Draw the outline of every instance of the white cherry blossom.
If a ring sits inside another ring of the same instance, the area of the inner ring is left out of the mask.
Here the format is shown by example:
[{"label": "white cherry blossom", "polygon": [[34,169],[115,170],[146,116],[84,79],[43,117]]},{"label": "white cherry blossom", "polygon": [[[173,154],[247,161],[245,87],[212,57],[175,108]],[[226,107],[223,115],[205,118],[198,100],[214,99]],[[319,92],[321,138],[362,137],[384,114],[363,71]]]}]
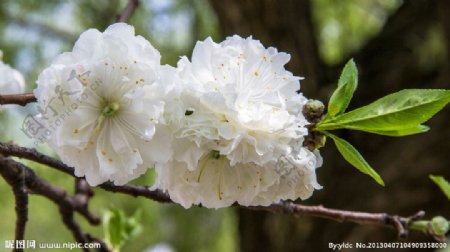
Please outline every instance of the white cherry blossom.
[{"label": "white cherry blossom", "polygon": [[171,159],[170,134],[163,123],[164,103],[161,99],[161,93],[165,90],[160,74],[166,67],[160,66],[160,53],[146,40],[140,36],[135,36],[133,27],[122,22],[110,26],[102,33],[92,28],[81,34],[72,51],[61,54],[51,65],[41,73],[37,81],[38,87],[34,91],[39,103],[40,113],[38,117],[47,129],[46,140],[65,163],[75,167],[75,176],[85,176],[90,185],[96,185],[110,180],[117,184],[123,184],[139,176],[149,168],[161,165]]},{"label": "white cherry blossom", "polygon": [[24,78],[21,73],[7,64],[6,64],[2,61],[2,51],[0,51],[0,95],[11,94],[19,94],[24,92],[25,88],[25,83]]}]

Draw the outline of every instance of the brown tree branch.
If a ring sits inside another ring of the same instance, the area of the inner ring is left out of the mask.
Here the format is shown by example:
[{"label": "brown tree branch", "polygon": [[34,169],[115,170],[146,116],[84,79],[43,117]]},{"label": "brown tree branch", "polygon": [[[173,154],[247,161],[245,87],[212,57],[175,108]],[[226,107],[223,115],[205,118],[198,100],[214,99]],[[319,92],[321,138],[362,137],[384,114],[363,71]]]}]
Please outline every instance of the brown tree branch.
[{"label": "brown tree branch", "polygon": [[24,94],[18,94],[4,95],[0,95],[0,105],[10,104],[14,104],[22,106],[28,105],[26,104],[34,102],[38,101],[36,99],[36,98],[33,93],[26,93]]},{"label": "brown tree branch", "polygon": [[[64,206],[60,206],[59,209],[63,222],[66,226],[72,233],[75,239],[78,243],[88,243],[88,240],[85,233],[82,230],[78,223],[75,221],[74,216],[74,210],[69,207]],[[90,251],[89,249],[85,248],[82,250],[86,252]]]},{"label": "brown tree branch", "polygon": [[[26,190],[24,178],[23,174],[20,174],[18,177],[19,183],[12,186],[14,194],[16,204],[15,209],[17,218],[16,223],[15,240],[24,240],[25,234],[26,224],[28,220],[28,194]],[[14,248],[18,250],[16,251],[21,251],[21,249]],[[22,169],[22,173],[25,171]]]},{"label": "brown tree branch", "polygon": [[[29,193],[40,195],[54,202],[59,207],[62,219],[65,224],[73,234],[77,242],[87,243],[96,239],[84,233],[75,221],[73,217],[74,213],[77,212],[88,220],[91,225],[100,225],[100,219],[89,211],[87,207],[89,196],[86,196],[86,190],[79,188],[74,196],[69,195],[66,191],[61,188],[52,185],[38,176],[29,168],[18,162],[0,155],[0,174],[8,183],[12,182],[19,177],[24,181],[23,185]],[[77,187],[80,187],[80,182],[77,182]],[[25,227],[17,227],[21,229]]]},{"label": "brown tree branch", "polygon": [[[7,176],[7,174],[4,175],[2,172],[4,167],[0,167],[0,174],[4,177],[6,181],[12,188],[14,194],[15,200],[15,209],[17,218],[16,221],[15,236],[15,240],[24,240],[25,234],[26,225],[28,218],[28,194],[25,187],[25,181],[24,170],[22,169],[19,170],[20,173],[13,176]],[[23,249],[15,247],[13,251],[23,251]]]},{"label": "brown tree branch", "polygon": [[167,194],[162,191],[157,189],[153,190],[146,186],[128,185],[117,186],[110,182],[106,182],[98,186],[101,188],[107,191],[113,192],[116,193],[120,193],[130,195],[134,197],[142,197],[157,201],[157,202],[166,203],[173,203],[168,194]]},{"label": "brown tree branch", "polygon": [[[410,229],[408,224],[424,216],[424,212],[420,211],[414,215],[409,217],[405,217],[394,215],[390,215],[386,213],[372,213],[353,211],[341,210],[328,208],[321,206],[309,206],[292,203],[281,203],[275,203],[269,206],[262,206],[248,207],[236,205],[235,206],[248,209],[288,214],[296,216],[307,216],[323,218],[333,220],[339,222],[350,222],[367,225],[379,225],[394,228],[400,237],[406,237]],[[44,164],[73,176],[73,168],[66,165],[62,162],[40,153],[33,149],[21,147],[11,144],[0,143],[0,152],[4,155],[9,155],[29,159]],[[110,182],[106,182],[98,187],[111,192],[126,194],[136,197],[143,197],[165,203],[172,202],[169,196],[160,190],[152,190],[148,187],[133,185],[129,185],[117,186]],[[75,209],[82,214],[79,207],[75,207]],[[44,189],[45,192],[52,189]],[[62,198],[71,196],[64,195]],[[43,187],[49,187],[48,184]],[[48,198],[54,198],[53,196]]]},{"label": "brown tree branch", "polygon": [[100,224],[100,218],[93,214],[88,210],[88,203],[90,199],[94,194],[93,190],[92,189],[87,183],[85,179],[81,178],[75,178],[75,194],[74,196],[80,204],[81,206],[79,209],[80,212],[83,212],[83,215],[87,217],[89,219],[96,225]]},{"label": "brown tree branch", "polygon": [[14,156],[37,162],[48,166],[70,175],[74,175],[74,169],[66,165],[59,160],[52,158],[37,151],[33,148],[27,148],[18,146],[14,144],[0,143],[0,154],[7,156]]},{"label": "brown tree branch", "polygon": [[424,211],[420,211],[409,217],[405,217],[394,215],[390,215],[386,213],[372,213],[353,211],[340,210],[327,208],[321,205],[317,206],[308,206],[285,202],[287,203],[275,203],[268,207],[250,207],[251,209],[258,210],[268,210],[275,213],[279,213],[290,214],[296,216],[307,216],[316,217],[333,220],[339,222],[351,222],[363,225],[379,225],[389,227],[396,229],[399,237],[403,238],[407,237],[409,228],[408,227],[410,222],[418,219],[424,217],[425,213]]},{"label": "brown tree branch", "polygon": [[[27,159],[38,163],[43,164],[62,172],[74,176],[74,168],[66,165],[62,162],[39,152],[32,148],[28,148],[22,147],[12,144],[0,143],[0,153],[6,156],[15,156],[21,158]],[[117,186],[110,182],[106,182],[98,186],[107,191],[114,192],[131,195],[135,197],[140,196],[160,202],[172,202],[167,194],[159,190],[151,190],[147,187],[141,186],[129,185]]]},{"label": "brown tree branch", "polygon": [[123,22],[127,23],[128,21],[134,13],[137,8],[139,5],[139,0],[129,0],[127,5],[123,12],[117,17],[116,22]]}]

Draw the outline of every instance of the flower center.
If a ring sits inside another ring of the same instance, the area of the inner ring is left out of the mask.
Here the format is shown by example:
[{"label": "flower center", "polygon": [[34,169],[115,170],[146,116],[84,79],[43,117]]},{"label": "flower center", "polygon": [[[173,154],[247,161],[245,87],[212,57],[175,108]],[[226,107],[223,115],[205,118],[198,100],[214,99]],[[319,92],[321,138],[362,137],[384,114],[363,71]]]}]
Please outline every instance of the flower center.
[{"label": "flower center", "polygon": [[213,159],[217,159],[216,160],[221,158],[220,152],[219,151],[214,150],[211,152],[211,156]]},{"label": "flower center", "polygon": [[106,117],[111,117],[115,115],[116,115],[120,108],[120,104],[118,102],[114,101],[110,102],[107,102],[102,111],[102,115]]},{"label": "flower center", "polygon": [[120,108],[120,106],[119,102],[113,101],[108,101],[104,103],[104,106],[98,119],[97,120],[95,129],[97,133],[98,132],[99,132],[105,119],[108,118],[112,117],[117,114]]}]

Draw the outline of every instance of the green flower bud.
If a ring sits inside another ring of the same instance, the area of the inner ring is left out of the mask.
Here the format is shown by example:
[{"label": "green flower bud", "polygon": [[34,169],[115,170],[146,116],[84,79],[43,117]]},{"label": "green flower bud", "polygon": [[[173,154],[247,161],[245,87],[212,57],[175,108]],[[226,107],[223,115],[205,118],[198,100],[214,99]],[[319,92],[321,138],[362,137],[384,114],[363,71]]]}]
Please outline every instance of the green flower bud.
[{"label": "green flower bud", "polygon": [[431,221],[431,227],[434,233],[439,236],[443,236],[444,235],[449,231],[450,227],[448,220],[441,216],[435,216]]}]

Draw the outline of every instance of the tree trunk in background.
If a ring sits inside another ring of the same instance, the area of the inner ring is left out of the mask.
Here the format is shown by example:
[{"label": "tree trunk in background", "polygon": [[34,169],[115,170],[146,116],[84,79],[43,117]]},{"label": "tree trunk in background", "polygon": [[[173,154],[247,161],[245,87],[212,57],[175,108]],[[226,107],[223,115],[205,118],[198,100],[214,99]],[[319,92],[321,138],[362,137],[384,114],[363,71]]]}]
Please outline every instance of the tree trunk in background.
[{"label": "tree trunk in background", "polygon": [[271,0],[258,1],[244,0],[212,0],[211,2],[218,16],[221,29],[225,36],[236,34],[244,37],[253,36],[265,45],[277,46],[279,50],[291,53],[291,60],[288,67],[291,71],[301,76],[308,76],[302,83],[302,91],[307,95],[311,95],[317,92],[318,85],[322,80],[321,65],[318,54],[317,42],[315,38],[309,2],[301,0],[285,0],[281,1]]},{"label": "tree trunk in background", "polygon": [[[450,151],[450,108],[446,109],[428,123],[433,130],[425,134],[400,138],[391,138],[355,132],[342,131],[342,135],[357,147],[385,180],[387,186],[383,189],[366,176],[361,174],[344,162],[330,143],[321,151],[324,157],[324,166],[318,170],[318,180],[325,188],[315,193],[305,204],[323,204],[330,207],[352,210],[408,215],[422,209],[426,211],[428,217],[449,212],[450,208],[447,199],[428,178],[428,174],[440,174],[449,177]],[[364,105],[384,95],[406,88],[450,88],[450,19],[447,12],[450,8],[449,1],[407,0],[389,19],[381,32],[353,55],[360,71],[360,86],[351,107]],[[325,65],[319,57],[309,0],[287,0],[283,1],[269,0],[256,1],[244,0],[209,0],[216,12],[224,36],[235,34],[246,36],[252,35],[266,46],[273,46],[291,54],[292,58],[287,68],[298,75],[307,77],[302,83],[302,92],[308,97],[325,100],[334,86],[342,66],[334,67]],[[290,217],[250,211],[240,209],[239,213],[240,251],[328,251],[328,242],[398,241],[394,230],[307,218],[294,219]],[[442,27],[447,45],[447,61],[434,63],[431,68],[424,67],[414,50],[430,30]],[[405,241],[430,241],[428,237],[415,233]]]}]

